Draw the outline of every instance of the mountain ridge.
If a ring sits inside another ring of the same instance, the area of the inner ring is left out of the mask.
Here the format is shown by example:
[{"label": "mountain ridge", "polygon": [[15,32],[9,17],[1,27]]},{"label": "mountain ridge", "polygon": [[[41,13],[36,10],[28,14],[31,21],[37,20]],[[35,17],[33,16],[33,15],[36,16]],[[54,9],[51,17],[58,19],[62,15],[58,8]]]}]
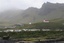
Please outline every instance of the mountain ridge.
[{"label": "mountain ridge", "polygon": [[7,22],[12,24],[21,23],[21,24],[24,23],[31,23],[29,22],[34,23],[39,22],[43,22],[44,19],[49,20],[55,19],[58,18],[64,19],[64,3],[60,4],[61,3],[54,3],[46,2],[48,3],[44,3],[40,9],[32,7],[27,8],[29,9],[23,10],[11,10],[0,13],[0,22],[5,22],[6,25]]}]

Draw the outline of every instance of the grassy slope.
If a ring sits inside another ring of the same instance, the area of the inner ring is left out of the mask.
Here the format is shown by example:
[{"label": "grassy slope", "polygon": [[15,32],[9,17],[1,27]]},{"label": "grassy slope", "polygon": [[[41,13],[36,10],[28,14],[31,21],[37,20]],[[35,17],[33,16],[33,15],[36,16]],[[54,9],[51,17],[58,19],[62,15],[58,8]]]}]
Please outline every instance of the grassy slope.
[{"label": "grassy slope", "polygon": [[47,31],[49,32],[44,31],[43,33],[43,31],[39,32],[37,31],[33,31],[35,32],[14,32],[10,33],[12,32],[6,33],[2,32],[4,33],[0,33],[0,37],[5,36],[9,34],[10,35],[12,39],[18,39],[29,40],[33,41],[41,39],[41,40],[49,38],[60,39],[60,38],[64,38],[63,36],[64,36],[63,32],[64,34],[63,30],[62,32],[58,31],[49,31],[51,32]]}]

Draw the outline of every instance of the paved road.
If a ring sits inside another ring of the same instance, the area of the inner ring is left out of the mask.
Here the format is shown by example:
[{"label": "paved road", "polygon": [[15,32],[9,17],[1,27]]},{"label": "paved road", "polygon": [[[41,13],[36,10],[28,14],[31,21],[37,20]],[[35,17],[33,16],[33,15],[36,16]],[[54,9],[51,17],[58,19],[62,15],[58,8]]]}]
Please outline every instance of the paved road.
[{"label": "paved road", "polygon": [[21,41],[17,42],[12,40],[0,40],[0,43],[64,43],[64,41],[55,41],[57,42],[53,41],[47,41],[45,42],[46,41],[42,42],[44,41],[39,42],[35,42],[25,41]]},{"label": "paved road", "polygon": [[64,41],[59,41],[55,42],[54,40],[54,42],[50,41],[44,42],[46,41],[42,42],[44,41],[39,42],[35,42],[25,41],[21,41],[16,43],[64,43]]},{"label": "paved road", "polygon": [[15,41],[11,40],[0,40],[0,43],[15,43]]}]

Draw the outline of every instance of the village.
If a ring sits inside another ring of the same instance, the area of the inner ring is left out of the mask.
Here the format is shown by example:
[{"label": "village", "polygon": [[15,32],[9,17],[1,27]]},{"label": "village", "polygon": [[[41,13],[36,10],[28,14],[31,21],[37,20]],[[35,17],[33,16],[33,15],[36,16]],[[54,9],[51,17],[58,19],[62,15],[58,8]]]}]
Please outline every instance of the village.
[{"label": "village", "polygon": [[[24,24],[15,24],[11,26],[0,26],[0,32],[22,32],[22,31],[64,31],[63,29],[59,29],[58,27],[57,29],[50,29],[50,28],[47,28],[45,27],[45,28],[41,28],[41,29],[40,28],[21,28],[22,27],[24,26]],[[49,20],[43,20],[43,23],[50,23],[50,21]],[[28,23],[29,26],[33,24],[30,22]],[[28,27],[28,26],[27,26]],[[43,26],[42,26],[43,27]],[[19,28],[20,27],[20,28]]]}]

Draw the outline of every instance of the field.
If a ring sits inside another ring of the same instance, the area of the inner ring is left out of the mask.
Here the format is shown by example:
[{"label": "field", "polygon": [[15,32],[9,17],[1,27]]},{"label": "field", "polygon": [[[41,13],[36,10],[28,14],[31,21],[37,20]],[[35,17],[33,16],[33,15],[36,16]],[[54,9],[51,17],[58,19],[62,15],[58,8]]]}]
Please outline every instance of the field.
[{"label": "field", "polygon": [[6,33],[4,32],[0,32],[0,37],[9,35],[11,38],[9,39],[14,39],[25,40],[34,41],[39,40],[43,40],[41,41],[48,39],[59,39],[64,38],[64,31],[33,31],[35,32],[29,31],[25,31],[27,32],[23,31],[21,32],[10,32]]}]

